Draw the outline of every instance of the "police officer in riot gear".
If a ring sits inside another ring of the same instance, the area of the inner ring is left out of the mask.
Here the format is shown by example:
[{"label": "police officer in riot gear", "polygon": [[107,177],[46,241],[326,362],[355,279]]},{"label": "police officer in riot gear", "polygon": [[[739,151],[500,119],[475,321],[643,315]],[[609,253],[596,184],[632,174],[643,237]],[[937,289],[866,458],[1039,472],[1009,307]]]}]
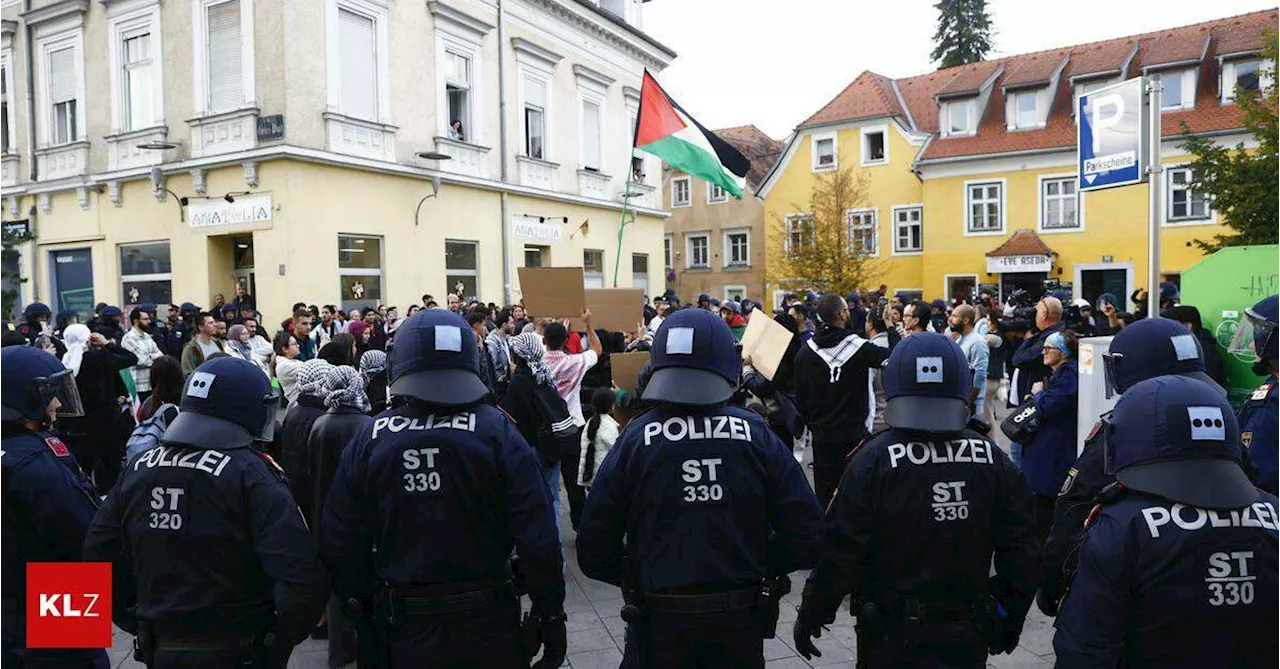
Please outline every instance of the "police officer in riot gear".
[{"label": "police officer in riot gear", "polygon": [[[890,427],[868,438],[853,454],[828,511],[828,557],[809,575],[794,630],[795,648],[806,658],[821,654],[811,641],[834,618],[843,596],[850,594],[857,621],[859,667],[919,666],[984,667],[988,653],[1013,652],[1035,589],[1038,549],[1034,536],[1031,491],[1025,478],[1000,448],[982,435],[967,428],[971,373],[961,348],[940,333],[920,333],[902,341],[891,354],[882,376],[886,399],[885,420]],[[989,577],[994,555],[995,575]]]},{"label": "police officer in riot gear", "polygon": [[54,356],[42,350],[25,346],[9,346],[0,351],[0,364],[3,368],[0,386],[2,444],[0,450],[3,475],[3,540],[3,598],[0,616],[3,626],[3,666],[109,667],[108,658],[104,650],[26,648],[26,563],[80,561],[84,538],[99,504],[92,485],[64,444],[48,430],[57,417],[80,415],[81,409],[74,377]]},{"label": "police officer in riot gear", "polygon": [[1267,380],[1252,392],[1244,404],[1239,416],[1242,444],[1259,469],[1259,487],[1276,495],[1280,480],[1280,435],[1277,430],[1280,419],[1277,373],[1280,368],[1280,334],[1277,329],[1280,318],[1280,298],[1274,295],[1262,300],[1246,311],[1246,319],[1238,329],[1231,350],[1253,350],[1255,357],[1252,371]]},{"label": "police officer in riot gear", "polygon": [[1079,558],[1079,567],[1056,623],[1054,645],[1059,669],[1125,666],[1140,669],[1275,667],[1280,660],[1274,635],[1280,623],[1280,603],[1277,596],[1277,498],[1254,487],[1239,465],[1241,446],[1236,420],[1226,399],[1203,383],[1174,375],[1144,381],[1126,390],[1116,406],[1102,446],[1118,482],[1099,495],[1099,506],[1090,516]]},{"label": "police officer in riot gear", "polygon": [[652,374],[641,395],[653,408],[633,419],[608,453],[596,474],[577,535],[577,556],[584,575],[622,587],[626,604],[622,612],[627,628],[624,667],[664,668],[763,667],[763,639],[773,636],[778,614],[778,600],[790,590],[789,572],[814,565],[824,544],[821,509],[796,460],[759,415],[725,404],[737,388],[742,365],[731,332],[723,320],[705,310],[690,309],[673,312],[658,328],[651,351]]},{"label": "police officer in riot gear", "polygon": [[[1083,450],[1066,477],[1055,501],[1054,522],[1043,548],[1044,577],[1037,595],[1037,606],[1048,616],[1056,615],[1059,603],[1069,584],[1076,567],[1077,550],[1083,534],[1084,522],[1094,505],[1096,495],[1115,480],[1114,476],[1106,473],[1100,443],[1112,413],[1108,412],[1101,416],[1088,436]],[[1208,376],[1199,342],[1192,332],[1180,323],[1166,318],[1145,318],[1122,329],[1115,335],[1103,360],[1107,392],[1117,396],[1142,381],[1164,375],[1180,375],[1202,382],[1224,398],[1228,393]]]},{"label": "police officer in riot gear", "polygon": [[[446,310],[422,311],[400,324],[390,362],[390,392],[402,401],[357,433],[346,448],[325,503],[320,538],[322,558],[333,574],[337,595],[360,603],[366,622],[361,634],[377,634],[376,658],[361,661],[384,667],[523,667],[542,645],[541,669],[560,666],[566,651],[563,563],[549,490],[542,479],[536,454],[509,417],[485,401],[488,391],[479,376],[478,350],[474,332],[460,316]],[[525,625],[531,644],[521,644],[520,608],[511,558],[513,545],[518,556],[520,576],[534,606]]]},{"label": "police officer in riot gear", "polygon": [[136,657],[153,669],[165,667],[246,666],[284,668],[293,647],[305,638],[322,612],[328,595],[327,577],[317,558],[314,542],[276,464],[255,447],[270,440],[278,399],[264,375],[252,364],[238,358],[220,358],[200,364],[187,381],[180,412],[160,438],[160,446],[131,460],[94,520],[84,546],[86,560],[113,562],[115,624],[136,635]]}]

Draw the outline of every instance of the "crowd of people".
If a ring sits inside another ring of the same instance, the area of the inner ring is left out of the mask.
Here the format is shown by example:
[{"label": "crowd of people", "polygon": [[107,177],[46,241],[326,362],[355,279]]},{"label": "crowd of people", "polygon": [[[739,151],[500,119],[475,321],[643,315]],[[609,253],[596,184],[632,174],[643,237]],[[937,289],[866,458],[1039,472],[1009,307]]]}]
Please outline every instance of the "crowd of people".
[{"label": "crowd of people", "polygon": [[[580,322],[528,313],[522,303],[503,306],[428,295],[405,310],[383,305],[345,312],[333,305],[294,304],[289,317],[269,327],[244,284],[237,284],[233,300],[217,295],[207,310],[189,302],[123,309],[100,303],[88,323],[80,323],[77,313],[52,314],[42,303],[27,305],[21,323],[6,326],[3,344],[45,350],[70,373],[79,410],[52,426],[98,495],[123,494],[116,483],[154,450],[196,443],[181,440],[183,415],[216,414],[199,388],[217,370],[267,401],[269,427],[251,431],[256,448],[271,456],[293,504],[315,532],[336,522],[330,513],[334,497],[351,493],[353,448],[388,429],[395,439],[418,439],[413,431],[439,428],[439,417],[420,406],[491,406],[502,410],[462,430],[488,434],[507,423],[529,447],[557,527],[562,489],[586,575],[620,583],[627,578],[611,556],[620,502],[617,468],[655,456],[635,450],[655,437],[680,442],[700,429],[665,404],[723,408],[723,439],[786,445],[798,468],[810,450],[813,484],[801,493],[786,483],[796,511],[826,508],[841,532],[840,514],[866,511],[850,505],[873,489],[849,489],[893,474],[865,457],[856,476],[853,456],[867,447],[912,464],[942,462],[929,434],[963,434],[973,444],[966,461],[999,465],[1000,495],[981,513],[1026,524],[1006,548],[1022,556],[1000,567],[1020,581],[995,595],[1015,612],[1017,630],[1037,590],[1041,609],[1056,615],[1077,559],[1088,502],[1115,478],[1095,447],[1098,428],[1077,458],[1080,338],[1114,335],[1105,371],[1119,393],[1163,374],[1190,377],[1225,398],[1225,367],[1197,309],[1181,303],[1171,284],[1160,287],[1161,318],[1145,318],[1145,292],[1128,297],[1134,305],[1132,316],[1113,295],[1101,295],[1096,306],[1052,289],[1037,297],[1016,293],[1003,303],[986,293],[950,303],[890,296],[886,288],[847,295],[787,294],[775,309],[749,299],[721,301],[704,294],[685,304],[671,291],[648,300],[631,333],[596,330],[590,310],[580,314]],[[1269,379],[1242,416],[1243,450],[1237,464],[1272,495],[1276,491],[1275,352],[1258,349],[1259,372]],[[362,627],[342,596],[331,598],[319,623],[305,630],[330,642],[331,666],[354,661],[360,652]],[[785,353],[771,375],[741,353],[741,340],[751,319],[768,318],[792,334]],[[797,650],[818,655],[811,639],[835,611],[827,595],[809,594],[795,630]],[[405,451],[405,491],[436,494],[432,448]],[[635,379],[615,379],[610,356],[631,351],[652,351],[650,362]],[[930,588],[969,587],[945,581],[969,572],[924,562]],[[839,589],[853,582],[828,563],[814,573],[810,585]],[[664,372],[692,367],[728,382],[727,392],[717,381],[708,392],[683,376]],[[707,460],[684,462],[684,482],[717,481],[714,463],[703,473]],[[685,486],[685,502],[719,502],[720,485]],[[947,519],[968,519],[934,484],[935,506]],[[534,600],[548,626],[563,635],[563,613]],[[1002,430],[1010,440],[1009,457],[997,456],[986,435]],[[818,564],[817,554],[791,558],[781,573]],[[991,548],[979,549],[972,572],[987,574]],[[991,643],[991,652],[1012,651],[1017,632]],[[1251,317],[1275,339],[1275,313]],[[455,371],[411,384],[412,371]],[[766,443],[752,436],[749,419],[768,426]],[[346,505],[331,512],[346,520],[362,517]],[[1078,608],[1070,618],[1077,632],[1087,627]],[[644,435],[626,427],[642,416]],[[915,446],[934,449],[919,463]],[[1034,553],[1035,576],[1023,562]],[[836,555],[854,544],[832,544]],[[1068,653],[1080,637],[1062,641]],[[343,590],[335,564],[335,590]]]}]

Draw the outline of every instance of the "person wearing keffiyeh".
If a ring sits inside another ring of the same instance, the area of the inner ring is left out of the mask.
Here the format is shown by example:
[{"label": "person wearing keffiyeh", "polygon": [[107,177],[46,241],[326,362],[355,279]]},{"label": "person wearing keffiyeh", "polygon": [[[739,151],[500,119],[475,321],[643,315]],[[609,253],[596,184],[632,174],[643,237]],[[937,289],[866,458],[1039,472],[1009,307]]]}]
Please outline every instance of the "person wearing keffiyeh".
[{"label": "person wearing keffiyeh", "polygon": [[296,502],[307,519],[313,518],[311,511],[313,491],[310,467],[310,434],[314,423],[326,410],[325,400],[328,394],[329,372],[334,367],[324,359],[314,358],[304,363],[298,373],[298,396],[295,404],[289,409],[280,432],[281,455],[280,464],[289,478],[290,488]]},{"label": "person wearing keffiyeh", "polygon": [[365,384],[365,391],[370,407],[367,413],[372,416],[377,414],[386,409],[388,403],[387,388],[387,354],[376,349],[367,351],[360,359],[359,370]]}]

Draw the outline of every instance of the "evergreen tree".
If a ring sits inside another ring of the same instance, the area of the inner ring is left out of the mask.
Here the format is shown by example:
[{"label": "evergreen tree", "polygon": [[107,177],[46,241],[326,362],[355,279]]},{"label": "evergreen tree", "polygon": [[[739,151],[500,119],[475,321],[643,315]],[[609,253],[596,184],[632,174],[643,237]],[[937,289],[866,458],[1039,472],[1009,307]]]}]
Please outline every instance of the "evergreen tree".
[{"label": "evergreen tree", "polygon": [[1235,102],[1241,111],[1243,124],[1252,134],[1259,146],[1247,149],[1243,142],[1232,148],[1216,144],[1211,138],[1191,135],[1185,123],[1182,124],[1183,138],[1181,147],[1195,157],[1190,164],[1194,189],[1211,201],[1228,233],[1215,235],[1211,240],[1196,239],[1194,243],[1208,254],[1225,247],[1277,243],[1280,214],[1276,204],[1280,194],[1280,144],[1277,127],[1277,60],[1280,56],[1280,45],[1274,32],[1268,31],[1263,57],[1264,69],[1259,74],[1260,91],[1236,88]]},{"label": "evergreen tree", "polygon": [[992,48],[993,33],[986,0],[939,0],[934,6],[939,12],[938,26],[934,36],[935,47],[930,58],[939,63],[939,70],[982,60]]}]

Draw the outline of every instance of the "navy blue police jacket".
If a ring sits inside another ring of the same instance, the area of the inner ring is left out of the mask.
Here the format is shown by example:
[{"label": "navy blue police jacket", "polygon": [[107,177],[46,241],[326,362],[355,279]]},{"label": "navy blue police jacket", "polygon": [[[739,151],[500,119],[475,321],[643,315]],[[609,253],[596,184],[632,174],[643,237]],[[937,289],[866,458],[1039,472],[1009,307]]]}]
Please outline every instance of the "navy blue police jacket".
[{"label": "navy blue police jacket", "polygon": [[1280,663],[1275,637],[1280,621],[1277,592],[1277,497],[1259,490],[1256,501],[1242,510],[1206,511],[1128,490],[1123,500],[1102,506],[1084,536],[1077,572],[1058,616],[1054,644],[1059,669],[1116,667],[1119,660],[1132,669],[1157,668],[1165,669],[1273,667]]},{"label": "navy blue police jacket", "polygon": [[1280,485],[1280,434],[1277,429],[1280,424],[1280,404],[1277,377],[1273,375],[1261,386],[1253,391],[1242,407],[1239,418],[1242,441],[1259,470],[1258,486],[1274,495]]},{"label": "navy blue police jacket", "polygon": [[98,498],[92,486],[65,445],[56,437],[45,431],[29,431],[15,423],[5,423],[0,447],[3,478],[3,521],[2,525],[3,579],[3,596],[7,611],[15,604],[25,609],[26,563],[80,561],[84,538],[98,507]]},{"label": "navy blue police jacket", "polygon": [[413,402],[380,413],[371,423],[358,431],[344,450],[324,506],[320,540],[321,557],[333,573],[335,589],[342,597],[369,597],[382,585],[398,587],[509,579],[511,549],[515,547],[533,604],[544,612],[561,612],[564,598],[560,545],[551,499],[535,453],[506,414],[492,405],[478,404],[464,408],[430,408]]},{"label": "navy blue police jacket", "polygon": [[660,404],[631,420],[601,464],[586,502],[577,537],[578,560],[585,576],[622,586],[624,552],[635,562],[639,589],[649,592],[716,590],[758,585],[765,576],[783,574],[815,565],[824,546],[822,511],[793,454],[758,415],[733,406],[697,408]]},{"label": "navy blue police jacket", "polygon": [[[829,548],[826,559],[811,573],[805,589],[806,614],[825,622],[833,618],[842,598],[850,591],[887,609],[899,606],[906,597],[928,604],[973,605],[990,596],[997,598],[1015,619],[1020,620],[1029,607],[1037,584],[1039,554],[1033,528],[1031,491],[1024,476],[999,447],[979,433],[969,430],[947,434],[930,434],[890,428],[873,435],[854,452],[827,513]],[[990,575],[994,558],[995,576]]]},{"label": "navy blue police jacket", "polygon": [[271,459],[249,446],[229,449],[180,447],[164,444],[140,454],[127,464],[121,479],[107,496],[90,529],[84,545],[85,560],[113,562],[115,623],[132,632],[131,606],[136,606],[136,619],[152,623],[157,638],[243,640],[274,632],[279,643],[293,645],[305,638],[323,610],[329,593],[328,581],[305,522],[289,492],[282,473]]}]

